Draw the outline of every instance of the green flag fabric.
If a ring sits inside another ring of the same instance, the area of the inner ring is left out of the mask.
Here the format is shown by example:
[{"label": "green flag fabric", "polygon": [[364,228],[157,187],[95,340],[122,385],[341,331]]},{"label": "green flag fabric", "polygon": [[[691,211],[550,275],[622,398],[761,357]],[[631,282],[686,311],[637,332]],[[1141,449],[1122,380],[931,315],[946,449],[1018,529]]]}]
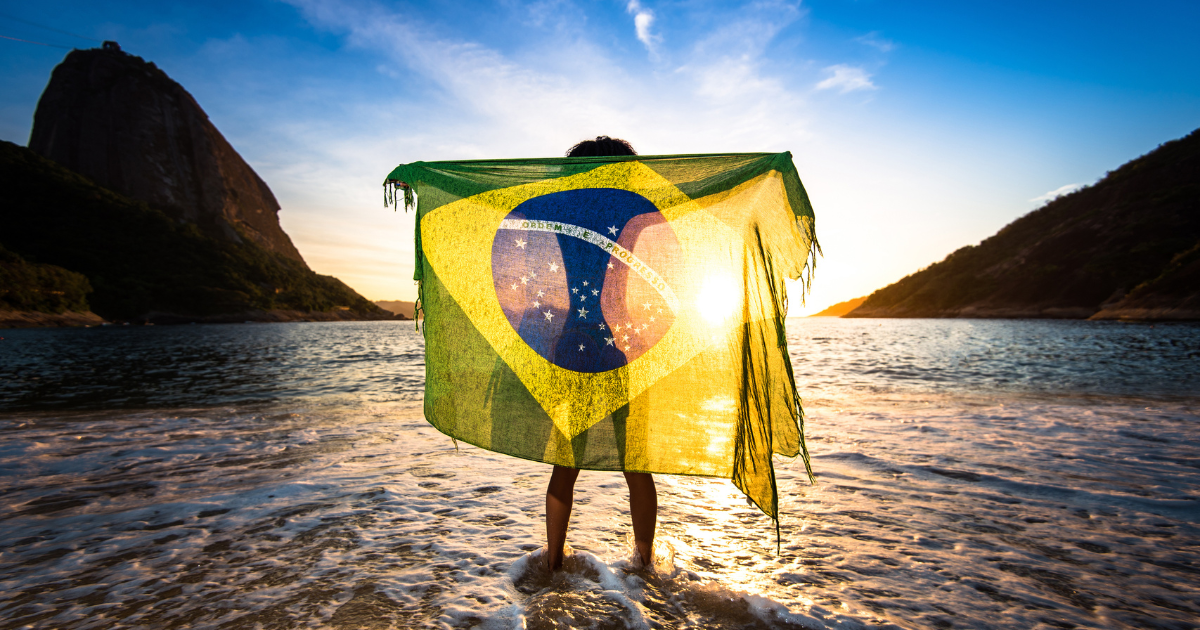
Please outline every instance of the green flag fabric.
[{"label": "green flag fabric", "polygon": [[784,278],[801,279],[806,290],[818,251],[813,212],[789,153],[755,154],[599,157],[414,163],[398,166],[385,181],[385,198],[394,203],[400,190],[406,207],[416,206],[416,268],[426,348],[425,417],[442,433],[482,448],[530,460],[569,467],[728,478],[778,524],[779,509],[772,455],[801,456],[812,479],[802,431],[803,415],[786,346]]}]

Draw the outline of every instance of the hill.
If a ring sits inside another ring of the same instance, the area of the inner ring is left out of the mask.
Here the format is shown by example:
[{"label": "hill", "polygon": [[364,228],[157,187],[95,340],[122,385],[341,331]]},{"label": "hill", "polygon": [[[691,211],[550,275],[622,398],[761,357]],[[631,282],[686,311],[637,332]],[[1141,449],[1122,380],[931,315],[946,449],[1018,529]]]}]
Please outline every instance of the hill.
[{"label": "hill", "polygon": [[867,298],[865,295],[861,297],[837,303],[819,312],[807,317],[840,317],[860,306]]},{"label": "hill", "polygon": [[267,250],[250,239],[234,241],[207,234],[194,224],[174,220],[162,211],[102,187],[87,178],[15,144],[0,141],[0,184],[6,200],[0,207],[0,244],[30,264],[56,266],[84,275],[93,292],[88,300],[94,312],[107,319],[160,322],[316,319],[389,319],[393,317],[335,278],[314,273],[301,262]]},{"label": "hill", "polygon": [[0,246],[0,328],[39,326],[72,326],[101,324],[103,320],[89,311],[86,297],[92,290],[87,278],[82,275],[56,266],[30,263],[15,253]]},{"label": "hill", "polygon": [[1176,255],[1160,275],[1139,285],[1118,303],[1106,305],[1090,319],[1191,320],[1200,320],[1200,250],[1200,243]]},{"label": "hill", "polygon": [[1200,319],[1200,133],[1198,129],[1182,139],[1171,141],[1107,174],[1097,184],[1061,197],[1020,218],[976,246],[964,246],[941,261],[878,290],[845,317],[1143,318],[1169,320]]},{"label": "hill", "polygon": [[413,319],[415,315],[415,303],[410,301],[396,301],[380,300],[373,302],[378,306],[393,313],[402,319]]},{"label": "hill", "polygon": [[0,246],[0,309],[38,311],[58,314],[69,311],[82,312],[89,310],[86,297],[92,290],[86,277],[58,266],[30,263],[17,254]]},{"label": "hill", "polygon": [[247,240],[304,266],[304,260],[278,222],[280,206],[269,188],[214,126],[194,97],[153,63],[121,51],[116,42],[106,42],[100,49],[72,50],[53,71],[36,109],[28,148],[113,191],[144,202],[175,220],[196,225],[207,236],[237,242]]}]

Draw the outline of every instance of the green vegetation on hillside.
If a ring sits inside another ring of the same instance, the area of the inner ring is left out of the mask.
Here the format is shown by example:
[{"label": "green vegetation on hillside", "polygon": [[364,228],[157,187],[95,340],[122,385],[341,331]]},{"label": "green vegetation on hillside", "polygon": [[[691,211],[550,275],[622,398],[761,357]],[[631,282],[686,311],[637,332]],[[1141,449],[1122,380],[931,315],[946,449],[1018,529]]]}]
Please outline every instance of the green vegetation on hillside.
[{"label": "green vegetation on hillside", "polygon": [[92,292],[92,287],[85,276],[54,265],[34,264],[25,261],[21,256],[0,246],[0,309],[20,311],[33,311],[60,314],[68,311],[81,312],[88,311],[87,295]]},{"label": "green vegetation on hillside", "polygon": [[1115,303],[1136,287],[1144,293],[1158,277],[1158,287],[1175,286],[1170,280],[1182,276],[1169,270],[1173,263],[1185,268],[1189,251],[1200,239],[1200,129],[1181,139],[1163,144],[1159,148],[1116,169],[1094,185],[1059,198],[1018,219],[978,245],[962,247],[942,260],[875,292],[848,317],[1052,316],[1086,317],[1100,310],[1102,304]]},{"label": "green vegetation on hillside", "polygon": [[1176,255],[1158,276],[1139,285],[1117,306],[1130,309],[1143,308],[1170,308],[1200,311],[1200,241],[1190,248]]},{"label": "green vegetation on hillside", "polygon": [[32,263],[55,265],[85,275],[94,291],[90,301],[93,311],[108,319],[134,319],[154,312],[198,317],[280,309],[303,311],[331,311],[347,309],[358,316],[386,318],[387,314],[334,277],[316,274],[294,261],[269,252],[245,238],[239,244],[207,237],[194,225],[173,221],[160,211],[99,186],[88,179],[13,143],[0,142],[0,183],[5,199],[0,212],[0,243]]}]

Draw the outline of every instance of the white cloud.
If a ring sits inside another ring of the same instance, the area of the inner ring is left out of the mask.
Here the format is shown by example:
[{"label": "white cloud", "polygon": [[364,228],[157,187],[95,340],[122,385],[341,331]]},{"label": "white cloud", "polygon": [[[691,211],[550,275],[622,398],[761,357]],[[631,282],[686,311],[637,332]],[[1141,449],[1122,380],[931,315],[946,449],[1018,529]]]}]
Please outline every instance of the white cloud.
[{"label": "white cloud", "polygon": [[891,51],[897,46],[891,41],[880,37],[878,31],[874,31],[862,36],[855,38],[854,41],[877,49],[882,52],[886,53]]},{"label": "white cloud", "polygon": [[652,33],[651,28],[655,19],[654,13],[650,10],[642,6],[639,0],[630,0],[626,8],[629,13],[634,16],[635,29],[638,40],[642,42],[651,54],[657,54],[656,45],[661,41],[661,37]]},{"label": "white cloud", "polygon": [[840,64],[825,68],[825,72],[830,75],[816,85],[816,90],[838,89],[840,93],[845,93],[860,90],[872,90],[878,88],[871,82],[871,75],[861,68]]},{"label": "white cloud", "polygon": [[767,2],[757,2],[722,17],[714,29],[695,43],[691,56],[693,61],[727,57],[734,58],[761,57],[780,31],[791,25],[805,13],[797,5],[791,3]]},{"label": "white cloud", "polygon": [[1075,191],[1086,186],[1082,183],[1068,184],[1029,200],[1031,202],[1041,204],[1051,201],[1059,197]]}]

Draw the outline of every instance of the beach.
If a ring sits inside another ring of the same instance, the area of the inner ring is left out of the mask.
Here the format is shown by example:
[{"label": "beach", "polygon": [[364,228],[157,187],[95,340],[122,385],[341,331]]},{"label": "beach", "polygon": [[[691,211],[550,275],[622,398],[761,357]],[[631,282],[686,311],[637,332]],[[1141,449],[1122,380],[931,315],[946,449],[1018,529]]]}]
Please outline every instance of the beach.
[{"label": "beach", "polygon": [[547,467],[454,443],[422,419],[423,360],[419,333],[401,322],[218,325],[115,329],[6,331],[0,362],[0,498],[0,628],[304,628],[512,627],[1008,628],[1192,628],[1198,615],[1200,449],[1191,438],[1200,414],[1192,383],[1199,382],[1200,326],[1092,322],[791,319],[788,337],[817,484],[808,484],[801,461],[775,460],[782,511],[778,552],[773,522],[752,507],[727,480],[657,476],[660,510],[655,567],[633,562],[624,482],[617,473],[584,472],[578,482],[567,570],[553,577],[538,568]]}]

